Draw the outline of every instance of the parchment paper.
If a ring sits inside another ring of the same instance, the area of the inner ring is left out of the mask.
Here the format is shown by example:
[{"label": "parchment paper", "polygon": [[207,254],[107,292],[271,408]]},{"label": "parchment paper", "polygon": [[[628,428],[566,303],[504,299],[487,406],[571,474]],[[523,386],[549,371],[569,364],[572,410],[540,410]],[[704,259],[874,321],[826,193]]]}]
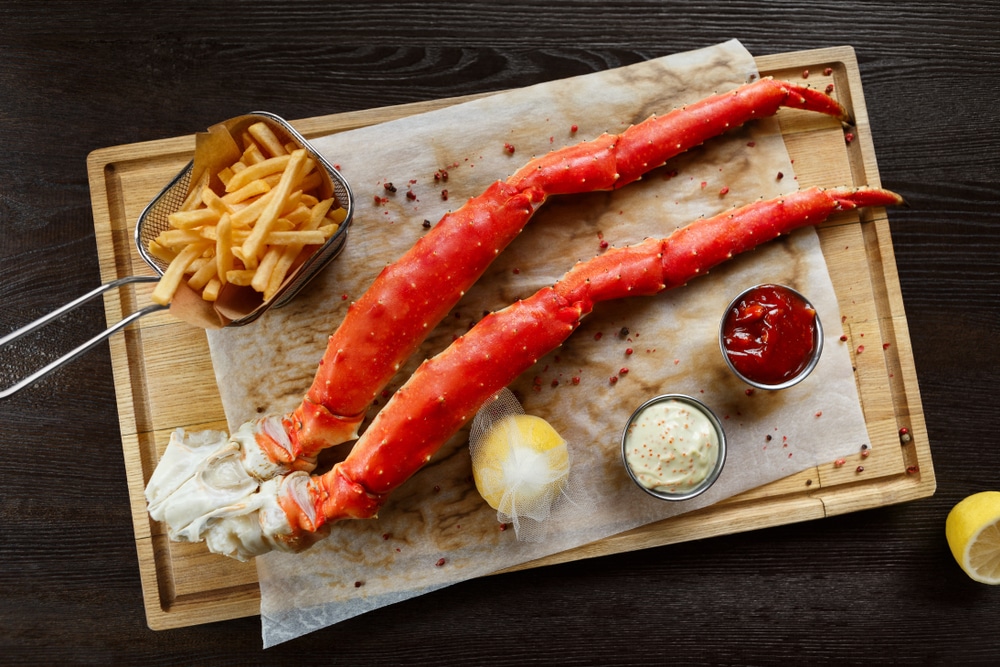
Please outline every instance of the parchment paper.
[{"label": "parchment paper", "polygon": [[[805,469],[858,451],[867,438],[848,353],[840,341],[840,313],[815,231],[807,229],[738,258],[685,287],[656,296],[601,305],[563,347],[542,359],[512,386],[527,412],[547,418],[570,443],[572,466],[568,498],[547,523],[542,543],[517,542],[513,530],[503,530],[472,484],[466,430],[451,440],[428,466],[397,491],[376,520],[337,524],[330,537],[302,554],[272,554],[257,558],[264,645],[270,646],[373,609],[704,506]],[[649,116],[741,84],[757,74],[752,57],[737,41],[604,72],[521,89],[436,112],[318,139],[313,143],[350,180],[358,202],[352,233],[341,257],[317,279],[307,294],[249,327],[209,333],[212,354],[231,428],[262,412],[284,412],[294,407],[308,386],[329,334],[338,325],[350,300],[360,295],[384,265],[397,257],[446,212],[513,172],[532,156],[608,132],[619,132]],[[796,189],[794,172],[774,119],[760,120],[692,151],[622,190],[551,200],[400,373],[388,391],[398,388],[420,360],[439,352],[487,311],[497,309],[556,281],[575,261],[599,254],[602,238],[615,247],[666,234],[698,217]],[[633,409],[660,393],[686,393],[704,401],[722,418],[730,445],[727,464],[716,486],[694,500],[671,504],[649,497],[630,481],[621,463],[619,435]],[[827,335],[823,359],[808,380],[785,391],[748,393],[727,369],[718,346],[718,325],[727,304],[742,289],[760,282],[780,282],[800,290],[816,305]],[[448,170],[448,182],[433,179],[442,168]],[[388,194],[383,183],[392,181],[397,193]]]}]

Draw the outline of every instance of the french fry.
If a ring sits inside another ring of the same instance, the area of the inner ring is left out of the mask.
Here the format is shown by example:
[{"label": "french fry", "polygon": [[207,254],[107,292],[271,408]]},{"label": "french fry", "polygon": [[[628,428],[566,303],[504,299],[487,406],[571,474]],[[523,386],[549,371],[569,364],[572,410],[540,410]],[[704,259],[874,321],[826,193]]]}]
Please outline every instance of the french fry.
[{"label": "french fry", "polygon": [[155,303],[165,306],[169,304],[173,296],[183,279],[185,270],[192,261],[203,253],[207,246],[205,244],[193,243],[183,249],[170,264],[156,285],[151,295],[151,300]]},{"label": "french fry", "polygon": [[179,208],[180,212],[194,209],[200,200],[201,190],[208,185],[210,178],[208,171],[203,171],[193,186],[190,190],[188,195]]},{"label": "french fry", "polygon": [[238,190],[228,193],[220,198],[221,200],[230,206],[258,196],[270,191],[271,187],[264,179],[257,179],[249,183]]},{"label": "french fry", "polygon": [[269,246],[306,245],[321,245],[328,237],[321,229],[315,230],[281,231],[273,231],[266,237],[266,241]]},{"label": "french fry", "polygon": [[227,187],[228,192],[236,191],[251,181],[260,178],[283,171],[287,173],[287,166],[291,158],[290,154],[276,157],[270,158],[258,163],[248,166],[234,175]]},{"label": "french fry", "polygon": [[210,209],[216,212],[220,216],[226,213],[232,213],[233,211],[229,203],[225,201],[209,187],[203,189],[202,198],[203,203]]},{"label": "french fry", "polygon": [[263,292],[264,299],[267,300],[271,299],[283,283],[288,271],[301,252],[303,246],[299,244],[284,246],[276,263],[271,273],[267,284]]},{"label": "french fry", "polygon": [[200,233],[198,229],[168,229],[161,233],[155,240],[162,246],[179,251],[185,246],[202,242],[204,238]]},{"label": "french fry", "polygon": [[217,301],[222,286],[218,276],[210,280],[205,286],[202,291],[202,297],[207,301]]},{"label": "french fry", "polygon": [[225,285],[227,281],[227,273],[233,269],[234,259],[232,251],[232,225],[230,215],[223,215],[216,227],[217,234],[216,243],[216,253],[217,275],[221,285]]},{"label": "french fry", "polygon": [[258,218],[270,200],[275,194],[273,189],[260,197],[248,206],[232,214],[232,221],[234,226],[247,227]]},{"label": "french fry", "polygon": [[281,246],[271,246],[264,254],[255,270],[254,276],[251,282],[251,287],[259,292],[264,292],[270,280],[272,272],[281,256],[283,249]]},{"label": "french fry", "polygon": [[177,253],[159,244],[156,240],[151,240],[148,245],[147,248],[151,256],[162,261],[166,264],[169,264],[176,257]]},{"label": "french fry", "polygon": [[249,166],[263,162],[267,159],[256,144],[251,143],[244,152],[240,161]]},{"label": "french fry", "polygon": [[218,221],[219,215],[215,210],[206,208],[200,208],[184,211],[180,211],[173,213],[168,216],[168,222],[170,226],[176,229],[190,229],[206,225],[215,225]]},{"label": "french fry", "polygon": [[322,221],[328,214],[334,201],[333,197],[319,202],[310,208],[311,215],[310,220],[307,224],[309,229],[315,229],[320,227]]},{"label": "french fry", "polygon": [[272,130],[262,121],[250,126],[247,131],[271,157],[288,154],[293,151],[286,150]]},{"label": "french fry", "polygon": [[[286,163],[286,167],[278,184],[271,192],[272,196],[257,220],[249,237],[244,243],[242,248],[247,268],[256,268],[259,255],[263,247],[264,239],[271,230],[274,223],[277,219],[286,198],[290,194],[300,178],[300,169],[306,160],[306,151],[301,148],[292,153]],[[281,160],[283,156],[269,160]],[[255,168],[250,166],[246,171]]]},{"label": "french fry", "polygon": [[327,219],[328,219],[335,223],[340,224],[345,220],[347,214],[346,209],[341,207],[330,211],[327,215]]},{"label": "french fry", "polygon": [[228,271],[226,275],[227,282],[239,286],[250,286],[256,270],[235,269],[234,270]]},{"label": "french fry", "polygon": [[188,286],[195,290],[202,290],[212,278],[217,275],[217,257],[207,258],[201,265],[191,276],[187,282]]},{"label": "french fry", "polygon": [[234,174],[234,171],[232,167],[226,167],[219,172],[218,176],[223,185],[227,185]]}]

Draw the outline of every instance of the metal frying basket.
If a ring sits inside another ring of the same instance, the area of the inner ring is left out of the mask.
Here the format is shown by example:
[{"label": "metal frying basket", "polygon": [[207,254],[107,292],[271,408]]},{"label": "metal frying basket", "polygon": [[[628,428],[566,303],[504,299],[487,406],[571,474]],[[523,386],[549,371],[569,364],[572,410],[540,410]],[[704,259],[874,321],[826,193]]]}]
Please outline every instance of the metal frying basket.
[{"label": "metal frying basket", "polygon": [[[325,174],[324,187],[330,191],[323,196],[334,196],[339,206],[345,209],[346,215],[336,232],[289,276],[279,290],[267,301],[263,301],[246,315],[231,322],[225,326],[243,326],[254,321],[271,308],[279,308],[291,301],[312,278],[341,252],[346,242],[354,211],[352,190],[343,176],[296,131],[282,118],[267,112],[254,112],[228,120],[227,125],[241,128],[263,119],[286,135],[287,139],[305,149],[321,168],[320,174]],[[140,256],[156,272],[157,276],[129,276],[106,283],[27,325],[0,338],[0,348],[46,325],[105,292],[128,284],[158,281],[169,264],[148,252],[148,243],[169,227],[168,216],[178,210],[188,195],[194,163],[187,164],[161,192],[149,203],[140,215],[136,224],[135,241]],[[130,314],[114,325],[57,359],[0,392],[0,399],[7,398],[58,368],[82,355],[112,335],[145,315],[168,308],[157,303]]]}]

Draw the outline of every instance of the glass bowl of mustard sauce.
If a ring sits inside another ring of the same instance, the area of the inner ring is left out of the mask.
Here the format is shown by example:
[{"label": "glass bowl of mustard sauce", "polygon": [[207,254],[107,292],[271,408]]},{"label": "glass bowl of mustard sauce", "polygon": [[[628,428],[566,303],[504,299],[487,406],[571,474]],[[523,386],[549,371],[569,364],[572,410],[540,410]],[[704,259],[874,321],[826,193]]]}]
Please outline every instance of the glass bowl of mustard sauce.
[{"label": "glass bowl of mustard sauce", "polygon": [[820,359],[824,339],[822,326],[816,310],[804,296],[792,288],[777,284],[761,284],[747,289],[730,302],[721,320],[719,331],[719,343],[724,359],[731,370],[742,380],[753,387],[766,390],[778,390],[790,387],[800,382],[810,374]]},{"label": "glass bowl of mustard sauce", "polygon": [[629,475],[639,488],[656,498],[672,501],[688,500],[701,494],[714,484],[723,469],[726,457],[726,437],[721,422],[713,412],[699,400],[680,394],[664,394],[646,401],[630,417],[623,431],[621,441],[623,462]]}]

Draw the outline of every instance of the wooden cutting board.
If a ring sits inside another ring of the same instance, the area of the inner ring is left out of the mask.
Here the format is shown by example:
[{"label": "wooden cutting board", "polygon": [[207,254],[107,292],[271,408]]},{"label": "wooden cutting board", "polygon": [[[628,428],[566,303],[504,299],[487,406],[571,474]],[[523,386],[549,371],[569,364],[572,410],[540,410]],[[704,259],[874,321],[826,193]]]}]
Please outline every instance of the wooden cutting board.
[{"label": "wooden cutting board", "polygon": [[[935,491],[935,479],[885,210],[865,210],[851,222],[820,228],[820,240],[838,298],[855,364],[858,390],[872,447],[870,455],[818,466],[711,506],[517,567],[527,568],[802,521],[926,497]],[[166,629],[258,614],[260,598],[255,566],[211,554],[203,545],[170,543],[161,525],[147,517],[144,488],[173,429],[227,429],[205,333],[158,312],[110,340],[124,455],[147,621],[152,630]],[[857,61],[850,46],[756,57],[762,75],[799,82],[808,69],[808,83],[821,89],[832,83],[835,97],[852,111],[857,122],[848,142],[844,132],[801,112],[779,112],[780,125],[800,186],[880,185]],[[133,240],[134,225],[142,209],[191,158],[195,146],[193,135],[97,150],[87,158],[102,280],[152,273],[136,252]],[[445,107],[474,98],[466,97],[312,118],[292,123],[307,139]],[[109,325],[150,303],[150,285],[143,285],[104,296]],[[913,439],[902,443],[899,433],[905,426]]]}]

